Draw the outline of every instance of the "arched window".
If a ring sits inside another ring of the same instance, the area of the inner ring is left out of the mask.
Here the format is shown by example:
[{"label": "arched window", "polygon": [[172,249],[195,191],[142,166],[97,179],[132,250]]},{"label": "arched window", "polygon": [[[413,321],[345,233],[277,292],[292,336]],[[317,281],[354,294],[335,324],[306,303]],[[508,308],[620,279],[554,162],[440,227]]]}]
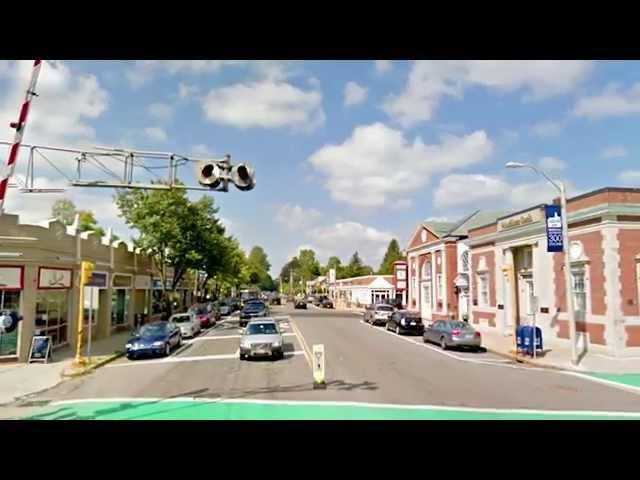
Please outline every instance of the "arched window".
[{"label": "arched window", "polygon": [[430,261],[425,261],[422,267],[421,277],[423,280],[427,280],[431,279],[431,272],[432,270]]},{"label": "arched window", "polygon": [[461,258],[461,271],[464,272],[469,272],[469,251],[467,250],[462,253]]}]

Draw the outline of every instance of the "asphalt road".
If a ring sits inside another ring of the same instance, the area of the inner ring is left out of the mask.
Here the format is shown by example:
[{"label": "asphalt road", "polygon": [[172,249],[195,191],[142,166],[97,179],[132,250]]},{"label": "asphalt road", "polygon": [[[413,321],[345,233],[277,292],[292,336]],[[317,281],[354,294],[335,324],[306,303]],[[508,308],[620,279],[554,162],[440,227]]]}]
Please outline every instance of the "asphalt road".
[{"label": "asphalt road", "polygon": [[[28,399],[30,403],[85,399],[158,399],[206,398],[357,402],[391,404],[510,409],[640,412],[640,395],[560,372],[524,366],[487,352],[479,353],[451,351],[442,352],[437,346],[423,344],[421,337],[400,336],[363,323],[360,315],[311,307],[307,310],[295,310],[288,305],[272,308],[272,315],[278,319],[285,334],[285,358],[277,361],[263,360],[240,361],[238,357],[239,333],[237,318],[228,318],[165,359],[131,361],[123,357],[87,376],[66,381],[51,389]],[[327,390],[313,390],[309,352],[313,344],[325,344]]]}]

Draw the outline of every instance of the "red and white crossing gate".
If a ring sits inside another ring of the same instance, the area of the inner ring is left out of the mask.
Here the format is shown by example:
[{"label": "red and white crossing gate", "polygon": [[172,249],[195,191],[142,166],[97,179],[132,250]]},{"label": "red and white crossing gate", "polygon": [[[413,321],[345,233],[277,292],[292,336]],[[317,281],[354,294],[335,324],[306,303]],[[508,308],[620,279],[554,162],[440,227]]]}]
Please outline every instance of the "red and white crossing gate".
[{"label": "red and white crossing gate", "polygon": [[32,99],[36,96],[35,89],[43,60],[37,59],[34,62],[30,81],[26,93],[25,99],[21,107],[18,122],[13,122],[9,125],[16,130],[13,143],[10,149],[6,164],[0,174],[0,216],[3,212],[5,199],[9,184],[9,181],[13,174],[24,133]]}]

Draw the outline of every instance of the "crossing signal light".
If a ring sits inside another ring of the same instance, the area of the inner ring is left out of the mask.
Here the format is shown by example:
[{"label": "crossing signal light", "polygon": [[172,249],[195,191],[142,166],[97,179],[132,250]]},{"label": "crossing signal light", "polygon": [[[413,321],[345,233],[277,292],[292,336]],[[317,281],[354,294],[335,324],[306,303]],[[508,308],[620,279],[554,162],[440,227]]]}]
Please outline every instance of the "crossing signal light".
[{"label": "crossing signal light", "polygon": [[232,181],[236,186],[239,190],[246,191],[252,190],[255,186],[255,172],[253,168],[245,164],[239,164],[232,167],[230,175]]},{"label": "crossing signal light", "polygon": [[197,165],[196,169],[196,173],[199,184],[203,186],[208,187],[213,189],[218,187],[221,182],[221,170],[217,163],[213,162],[202,162]]}]

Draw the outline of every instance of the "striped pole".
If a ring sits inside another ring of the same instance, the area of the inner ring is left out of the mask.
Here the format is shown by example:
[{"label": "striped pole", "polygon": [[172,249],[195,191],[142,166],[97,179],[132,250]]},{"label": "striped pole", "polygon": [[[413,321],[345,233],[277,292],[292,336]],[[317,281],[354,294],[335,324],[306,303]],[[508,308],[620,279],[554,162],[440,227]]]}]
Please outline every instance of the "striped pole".
[{"label": "striped pole", "polygon": [[2,215],[9,180],[12,176],[14,172],[17,158],[24,132],[32,98],[36,96],[35,89],[41,66],[42,60],[36,59],[34,62],[31,77],[28,88],[26,92],[25,100],[20,111],[18,122],[13,122],[9,125],[16,130],[14,138],[14,142],[11,147],[5,168],[0,174],[0,215]]}]

